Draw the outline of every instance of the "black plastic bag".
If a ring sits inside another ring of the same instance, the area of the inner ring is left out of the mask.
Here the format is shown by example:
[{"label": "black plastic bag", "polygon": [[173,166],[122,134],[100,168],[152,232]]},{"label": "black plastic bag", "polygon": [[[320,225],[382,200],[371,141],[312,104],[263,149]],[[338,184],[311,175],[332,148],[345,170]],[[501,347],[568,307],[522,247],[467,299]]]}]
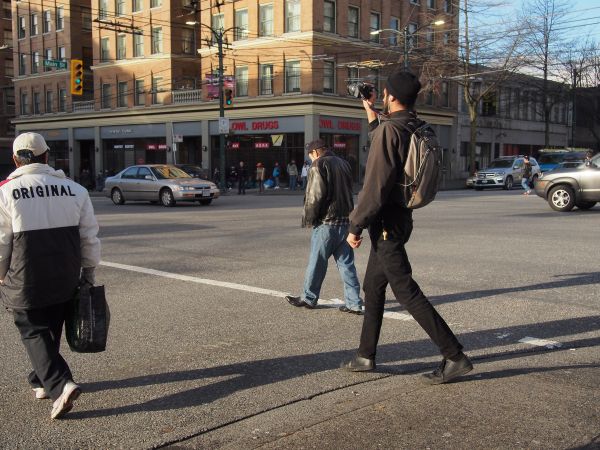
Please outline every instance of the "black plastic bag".
[{"label": "black plastic bag", "polygon": [[82,353],[91,353],[100,352],[105,351],[108,334],[110,319],[110,313],[108,305],[106,301],[104,286],[93,286],[87,283],[83,283],[78,289],[70,306],[70,310],[65,323],[65,332],[67,341],[69,346],[72,351]]}]

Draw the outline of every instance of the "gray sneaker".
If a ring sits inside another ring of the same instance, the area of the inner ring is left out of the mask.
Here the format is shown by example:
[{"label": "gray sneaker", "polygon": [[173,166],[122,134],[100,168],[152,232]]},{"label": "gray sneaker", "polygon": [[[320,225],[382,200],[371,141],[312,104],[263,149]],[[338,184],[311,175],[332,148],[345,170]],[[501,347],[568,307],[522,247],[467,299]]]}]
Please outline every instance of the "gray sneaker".
[{"label": "gray sneaker", "polygon": [[73,408],[73,402],[79,397],[81,393],[81,389],[78,385],[71,381],[67,381],[63,389],[61,396],[55,401],[54,401],[51,413],[51,419],[60,419]]},{"label": "gray sneaker", "polygon": [[49,397],[44,388],[42,387],[34,387],[36,388],[32,388],[34,392],[36,400],[37,399],[48,399]]}]

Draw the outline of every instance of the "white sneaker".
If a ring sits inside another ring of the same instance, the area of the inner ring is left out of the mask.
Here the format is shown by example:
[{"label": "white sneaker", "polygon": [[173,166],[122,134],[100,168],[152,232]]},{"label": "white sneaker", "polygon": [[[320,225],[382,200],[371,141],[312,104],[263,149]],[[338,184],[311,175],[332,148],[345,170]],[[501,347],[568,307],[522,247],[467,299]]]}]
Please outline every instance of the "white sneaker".
[{"label": "white sneaker", "polygon": [[78,385],[71,381],[67,381],[63,389],[61,396],[55,401],[54,401],[51,413],[51,419],[57,419],[61,418],[72,409],[74,401],[79,397],[81,393],[81,389]]},{"label": "white sneaker", "polygon": [[35,387],[37,388],[33,388],[34,394],[35,392],[35,398],[38,399],[48,399],[49,397],[44,388],[42,387]]}]

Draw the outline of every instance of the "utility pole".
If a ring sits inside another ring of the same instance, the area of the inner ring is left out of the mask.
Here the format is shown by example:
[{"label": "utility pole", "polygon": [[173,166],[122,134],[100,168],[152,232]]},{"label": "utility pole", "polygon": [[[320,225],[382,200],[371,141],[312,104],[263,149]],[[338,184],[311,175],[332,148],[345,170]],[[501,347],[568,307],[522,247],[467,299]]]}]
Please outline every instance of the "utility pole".
[{"label": "utility pole", "polygon": [[[224,70],[223,65],[223,30],[220,30],[218,34],[214,29],[212,33],[216,36],[218,46],[219,72],[218,76],[219,86],[219,117],[224,118],[224,113],[223,74]],[[225,136],[220,129],[219,139],[220,171],[220,178],[221,188],[225,193],[227,188],[225,178],[225,172],[226,168],[225,159]]]},{"label": "utility pole", "polygon": [[575,142],[574,135],[576,123],[576,98],[577,78],[578,74],[577,69],[573,68],[572,73],[572,104],[571,127],[571,147],[575,147]]}]

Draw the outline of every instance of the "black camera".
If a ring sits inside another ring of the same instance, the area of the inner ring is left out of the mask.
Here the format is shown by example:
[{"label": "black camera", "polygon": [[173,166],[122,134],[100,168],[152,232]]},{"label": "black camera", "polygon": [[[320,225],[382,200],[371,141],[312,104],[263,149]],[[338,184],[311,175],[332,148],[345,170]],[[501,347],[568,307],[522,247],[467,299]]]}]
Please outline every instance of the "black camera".
[{"label": "black camera", "polygon": [[347,85],[347,90],[349,95],[356,98],[361,98],[367,100],[371,97],[372,93],[375,88],[376,87],[372,84],[361,81],[355,81],[357,82],[352,82]]}]

